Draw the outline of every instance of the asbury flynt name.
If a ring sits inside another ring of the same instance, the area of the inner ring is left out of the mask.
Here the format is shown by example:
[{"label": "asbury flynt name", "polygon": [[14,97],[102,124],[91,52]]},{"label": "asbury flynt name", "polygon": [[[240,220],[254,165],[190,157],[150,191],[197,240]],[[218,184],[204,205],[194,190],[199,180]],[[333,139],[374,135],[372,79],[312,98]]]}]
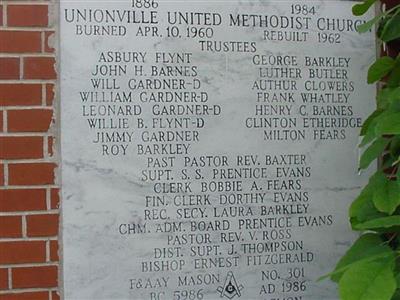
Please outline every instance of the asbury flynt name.
[{"label": "asbury flynt name", "polygon": [[[352,238],[344,225],[345,208],[336,209],[334,201],[345,201],[358,186],[348,165],[353,159],[354,140],[368,111],[359,94],[373,97],[359,75],[369,59],[351,40],[361,39],[355,29],[367,20],[351,17],[350,5],[332,1],[201,1],[176,2],[149,0],[125,0],[117,4],[88,2],[84,5],[72,2],[64,5],[61,11],[62,24],[72,42],[86,43],[90,53],[84,75],[77,80],[69,96],[76,120],[82,123],[80,133],[87,137],[85,151],[100,161],[131,163],[136,175],[129,178],[134,183],[131,197],[136,215],[122,218],[118,212],[118,195],[115,200],[115,224],[108,227],[107,234],[130,245],[128,249],[118,248],[121,253],[129,251],[129,258],[116,267],[121,271],[105,284],[108,293],[126,299],[173,300],[230,299],[299,300],[336,298],[333,288],[320,288],[314,280],[331,268]],[[340,165],[345,171],[337,180],[346,179],[350,187],[334,182],[328,172],[340,172]],[[80,51],[71,47],[69,52]]]}]

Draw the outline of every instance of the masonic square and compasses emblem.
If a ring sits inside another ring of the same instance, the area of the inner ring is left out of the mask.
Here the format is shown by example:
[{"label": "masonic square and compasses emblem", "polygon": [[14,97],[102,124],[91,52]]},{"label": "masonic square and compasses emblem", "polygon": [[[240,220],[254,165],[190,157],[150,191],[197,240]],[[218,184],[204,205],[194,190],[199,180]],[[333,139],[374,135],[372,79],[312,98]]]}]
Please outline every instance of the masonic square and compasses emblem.
[{"label": "masonic square and compasses emblem", "polygon": [[225,297],[229,299],[233,299],[235,296],[240,297],[241,297],[241,290],[243,289],[243,285],[238,285],[234,276],[232,272],[228,272],[225,282],[223,286],[218,287],[217,291],[219,292],[221,298]]}]

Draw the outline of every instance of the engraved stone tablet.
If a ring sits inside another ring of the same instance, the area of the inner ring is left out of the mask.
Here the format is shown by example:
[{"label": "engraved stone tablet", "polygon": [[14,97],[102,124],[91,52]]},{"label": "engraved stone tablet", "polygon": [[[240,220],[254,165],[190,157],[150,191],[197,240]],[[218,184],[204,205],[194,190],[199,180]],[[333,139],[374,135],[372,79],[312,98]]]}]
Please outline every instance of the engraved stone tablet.
[{"label": "engraved stone tablet", "polygon": [[355,238],[348,223],[347,208],[366,181],[367,175],[357,175],[358,135],[362,123],[374,107],[374,86],[366,85],[366,72],[375,55],[373,32],[359,35],[355,28],[373,16],[356,18],[351,15],[351,1],[164,1],[160,0],[76,1],[61,0],[61,54],[63,225],[63,274],[65,299],[144,299],[148,300],[273,299],[338,299],[336,286],[328,281],[317,283],[317,279],[330,271]]}]

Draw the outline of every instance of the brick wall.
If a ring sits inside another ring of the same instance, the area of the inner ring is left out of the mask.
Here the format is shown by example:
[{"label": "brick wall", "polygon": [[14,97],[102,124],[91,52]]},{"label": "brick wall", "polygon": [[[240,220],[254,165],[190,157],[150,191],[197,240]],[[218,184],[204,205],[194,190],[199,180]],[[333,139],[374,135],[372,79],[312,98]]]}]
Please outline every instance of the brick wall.
[{"label": "brick wall", "polygon": [[55,59],[55,45],[57,26],[56,13],[58,9],[55,1],[32,1],[0,0],[0,7],[0,300],[48,299],[53,300],[59,299],[58,292],[58,245],[59,199],[56,178],[58,153],[55,149],[57,129],[56,122],[57,109]]}]

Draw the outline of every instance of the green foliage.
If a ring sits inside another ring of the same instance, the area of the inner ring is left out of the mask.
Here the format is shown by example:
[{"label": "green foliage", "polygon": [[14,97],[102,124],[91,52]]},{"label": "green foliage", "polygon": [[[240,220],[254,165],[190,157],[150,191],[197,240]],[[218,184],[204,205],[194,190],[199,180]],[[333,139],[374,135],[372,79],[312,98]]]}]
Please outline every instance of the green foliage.
[{"label": "green foliage", "polygon": [[381,90],[378,94],[377,98],[378,102],[378,108],[381,109],[387,109],[393,106],[396,102],[396,101],[400,99],[400,88],[386,88]]},{"label": "green foliage", "polygon": [[369,9],[377,0],[366,0],[362,3],[354,5],[352,10],[354,15],[356,16],[360,16],[366,13]]},{"label": "green foliage", "polygon": [[381,218],[373,219],[369,221],[359,224],[355,225],[355,229],[360,230],[372,230],[376,229],[376,230],[380,229],[381,231],[385,229],[386,228],[394,229],[394,227],[396,227],[400,226],[400,215],[395,215],[397,216],[390,216]]},{"label": "green foliage", "polygon": [[[367,83],[383,82],[383,87],[377,95],[377,108],[365,121],[361,130],[362,141],[359,146],[363,148],[359,166],[360,170],[364,170],[370,167],[378,158],[382,158],[382,162],[376,173],[372,176],[367,184],[352,204],[349,210],[350,221],[353,229],[361,232],[361,236],[341,259],[332,273],[325,276],[338,283],[341,300],[400,300],[400,131],[400,54],[396,59],[387,56],[379,58],[368,70]],[[369,31],[376,25],[378,38],[383,42],[388,42],[400,39],[400,4],[356,28],[358,32],[363,33]],[[372,7],[376,0],[367,0],[353,6],[353,14],[360,17]]]},{"label": "green foliage", "polygon": [[360,33],[364,33],[372,29],[372,27],[380,21],[385,16],[382,14],[369,21],[364,24],[360,25],[357,27],[357,31]]},{"label": "green foliage", "polygon": [[395,66],[395,60],[390,57],[382,57],[377,60],[370,68],[368,72],[368,83],[373,83],[378,81],[391,72]]},{"label": "green foliage", "polygon": [[398,183],[387,178],[385,174],[381,172],[377,172],[377,174],[370,180],[373,184],[375,189],[373,195],[373,202],[375,206],[379,211],[387,214],[392,215],[400,204],[400,194],[397,195],[392,193],[391,190],[394,190],[392,186],[399,186]]},{"label": "green foliage", "polygon": [[376,128],[376,133],[380,135],[399,135],[400,133],[400,112],[395,112],[397,113],[392,113],[387,115],[381,119],[379,123]]},{"label": "green foliage", "polygon": [[361,157],[360,162],[360,169],[364,169],[368,168],[371,163],[385,150],[388,144],[388,140],[384,138],[380,137],[381,138],[376,139],[374,143],[365,151]]},{"label": "green foliage", "polygon": [[384,42],[387,42],[392,41],[399,38],[400,36],[400,25],[399,27],[400,22],[400,18],[399,11],[400,13],[399,9],[396,14],[386,22],[384,27],[382,31],[381,38]]},{"label": "green foliage", "polygon": [[393,271],[395,259],[390,256],[389,257],[372,261],[365,261],[355,264],[354,266],[344,273],[339,283],[340,298],[350,300],[367,300],[390,299],[396,290],[397,285],[394,273]]},{"label": "green foliage", "polygon": [[372,200],[373,198],[373,186],[369,184],[361,193],[357,198],[352,204],[349,211],[350,219],[353,229],[356,225],[369,220],[379,218],[384,216],[384,214],[378,211],[374,204]]},{"label": "green foliage", "polygon": [[343,275],[346,271],[357,263],[364,262],[385,257],[392,254],[391,248],[385,244],[379,235],[370,233],[371,234],[366,234],[360,237],[348,251],[341,259],[338,263],[334,271],[331,275],[331,279],[336,282],[339,282]]}]

